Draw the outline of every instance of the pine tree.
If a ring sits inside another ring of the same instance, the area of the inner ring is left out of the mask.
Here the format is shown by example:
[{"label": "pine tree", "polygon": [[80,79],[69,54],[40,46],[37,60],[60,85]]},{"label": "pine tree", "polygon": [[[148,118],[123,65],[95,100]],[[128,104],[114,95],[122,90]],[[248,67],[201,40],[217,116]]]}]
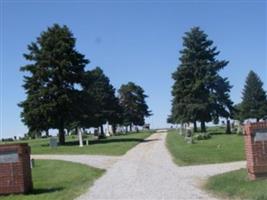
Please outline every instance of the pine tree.
[{"label": "pine tree", "polygon": [[119,113],[120,111],[118,98],[115,95],[115,91],[114,87],[110,83],[109,78],[104,74],[103,70],[99,67],[98,67],[90,71],[86,72],[83,84],[83,89],[88,95],[89,101],[91,98],[91,102],[93,105],[93,109],[88,109],[92,111],[88,113],[88,117],[86,121],[88,127],[92,126],[101,128],[101,137],[105,136],[104,135],[103,124],[107,122],[107,121],[114,125],[120,122]]},{"label": "pine tree", "polygon": [[241,122],[243,121],[241,113],[241,108],[242,104],[240,103],[236,104],[232,107],[234,107],[233,112],[233,116],[231,117],[235,120],[237,120]]},{"label": "pine tree", "polygon": [[150,112],[147,104],[145,100],[148,96],[144,93],[144,91],[141,87],[137,85],[132,82],[128,82],[130,83],[121,86],[119,90],[119,94],[120,104],[123,109],[123,122],[126,127],[130,125],[130,131],[132,131],[132,125],[143,126],[145,123],[145,117],[147,117],[151,116],[151,110]]},{"label": "pine tree", "polygon": [[243,120],[245,119],[254,118],[258,121],[263,118],[267,115],[267,102],[266,93],[263,88],[263,83],[255,72],[251,71],[250,71],[247,77],[243,91],[243,94],[241,106],[241,116]]},{"label": "pine tree", "polygon": [[172,93],[173,97],[172,104],[172,116],[177,123],[182,122],[193,122],[196,130],[196,121],[201,121],[201,131],[206,132],[205,123],[214,120],[218,120],[219,117],[224,117],[228,118],[231,116],[232,102],[229,95],[231,87],[227,78],[223,78],[217,73],[229,63],[226,61],[220,61],[215,58],[219,53],[216,47],[212,46],[214,41],[209,40],[207,35],[198,27],[193,27],[190,32],[186,32],[183,38],[183,44],[184,48],[180,52],[181,55],[180,60],[180,64],[176,71],[172,76],[174,80],[174,84],[172,88]]},{"label": "pine tree", "polygon": [[75,88],[75,84],[80,84],[84,71],[84,67],[89,61],[75,49],[75,39],[67,26],[61,26],[56,24],[41,33],[36,42],[32,42],[28,47],[29,52],[24,55],[25,59],[31,63],[20,68],[23,72],[27,72],[28,76],[24,76],[24,87],[28,98],[19,105],[23,108],[22,115],[22,119],[29,128],[30,129],[35,129],[39,122],[31,120],[34,119],[44,121],[45,127],[54,128],[59,129],[59,140],[60,144],[65,144],[65,130],[66,126],[75,120],[74,117],[76,112],[75,107],[77,103],[76,99],[77,93],[81,93]]}]

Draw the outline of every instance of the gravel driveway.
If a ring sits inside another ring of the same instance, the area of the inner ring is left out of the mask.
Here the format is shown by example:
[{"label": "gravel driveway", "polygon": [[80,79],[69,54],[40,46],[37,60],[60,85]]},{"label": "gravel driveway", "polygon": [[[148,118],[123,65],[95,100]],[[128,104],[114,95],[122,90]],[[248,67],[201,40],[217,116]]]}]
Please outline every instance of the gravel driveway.
[{"label": "gravel driveway", "polygon": [[99,199],[110,199],[114,200],[121,199],[198,199],[216,199],[203,191],[199,186],[204,178],[205,179],[209,176],[245,167],[245,162],[239,162],[224,164],[203,165],[199,166],[179,167],[173,163],[171,156],[165,146],[165,140],[167,133],[156,133],[152,135],[139,145],[129,151],[107,170],[106,174],[97,180],[88,192],[79,197],[78,200]]}]

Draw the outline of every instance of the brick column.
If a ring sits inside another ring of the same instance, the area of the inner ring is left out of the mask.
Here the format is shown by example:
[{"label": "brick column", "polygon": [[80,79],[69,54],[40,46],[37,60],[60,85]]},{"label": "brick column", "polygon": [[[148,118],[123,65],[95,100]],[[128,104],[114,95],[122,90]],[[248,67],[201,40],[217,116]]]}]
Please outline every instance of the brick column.
[{"label": "brick column", "polygon": [[16,144],[0,145],[0,195],[3,194],[22,193],[26,193],[32,190],[33,185],[32,184],[32,179],[30,161],[30,147],[25,142],[21,144]]},{"label": "brick column", "polygon": [[[244,126],[244,128],[245,148],[246,157],[247,161],[247,168],[249,179],[254,180],[258,178],[267,177],[267,138],[264,137],[267,133],[267,121],[263,121],[265,122],[249,123]],[[256,132],[257,134],[257,139],[256,136]]]}]

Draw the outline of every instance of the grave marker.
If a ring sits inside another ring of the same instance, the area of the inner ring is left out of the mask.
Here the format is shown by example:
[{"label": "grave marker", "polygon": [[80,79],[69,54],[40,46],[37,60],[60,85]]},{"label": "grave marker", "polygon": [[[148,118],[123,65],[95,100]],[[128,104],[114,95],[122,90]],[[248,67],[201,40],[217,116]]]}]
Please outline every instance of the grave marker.
[{"label": "grave marker", "polygon": [[49,143],[50,147],[52,148],[56,148],[58,145],[57,141],[57,137],[51,137]]}]

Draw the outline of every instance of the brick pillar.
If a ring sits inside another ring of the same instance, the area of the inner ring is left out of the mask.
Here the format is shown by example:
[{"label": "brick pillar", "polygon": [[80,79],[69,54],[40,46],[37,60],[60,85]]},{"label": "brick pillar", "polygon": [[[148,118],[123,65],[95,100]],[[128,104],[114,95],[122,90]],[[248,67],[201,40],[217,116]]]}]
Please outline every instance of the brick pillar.
[{"label": "brick pillar", "polygon": [[265,122],[249,123],[244,126],[244,133],[243,131],[245,142],[245,150],[247,162],[247,168],[249,179],[254,180],[258,178],[267,177],[267,121],[263,121]]},{"label": "brick pillar", "polygon": [[33,187],[32,180],[30,161],[30,147],[25,142],[20,144],[16,144],[0,145],[0,194],[25,193],[31,191]]}]

